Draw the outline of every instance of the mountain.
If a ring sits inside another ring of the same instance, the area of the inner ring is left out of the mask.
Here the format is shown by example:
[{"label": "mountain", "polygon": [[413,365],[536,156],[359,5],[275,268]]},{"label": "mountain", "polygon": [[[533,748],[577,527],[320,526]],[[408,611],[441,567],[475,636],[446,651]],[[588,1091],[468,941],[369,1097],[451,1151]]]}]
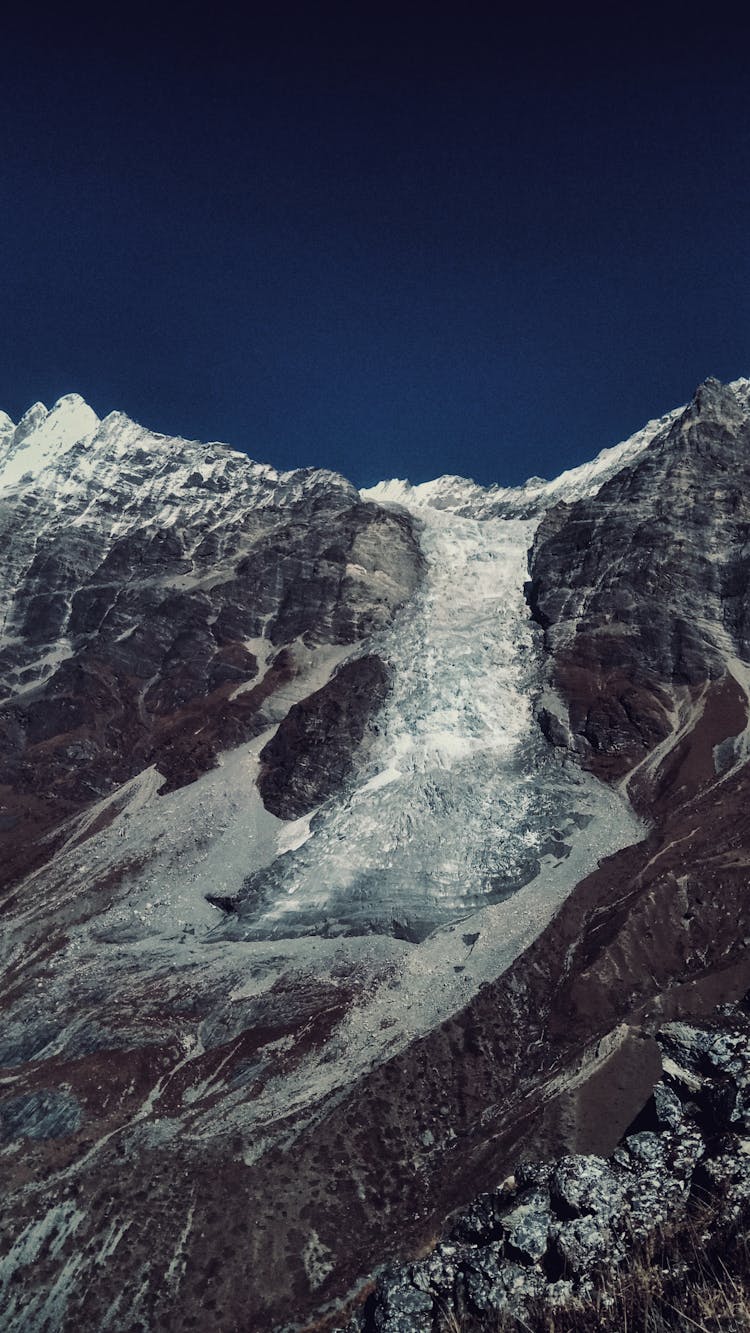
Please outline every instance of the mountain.
[{"label": "mountain", "polygon": [[611,1151],[660,1078],[652,1025],[706,1012],[746,992],[750,642],[750,382],[705,381],[691,402],[555,481],[486,489],[454,476],[419,486],[392,480],[361,494],[338,474],[307,469],[282,474],[227,447],[158,436],[116,412],[101,420],[75,395],[31,408],[18,425],[0,415],[0,527],[3,543],[0,661],[0,827],[3,839],[3,1028],[0,1037],[0,1145],[7,1182],[0,1269],[7,1330],[295,1327],[342,1302],[385,1260],[408,1257],[522,1152]]}]

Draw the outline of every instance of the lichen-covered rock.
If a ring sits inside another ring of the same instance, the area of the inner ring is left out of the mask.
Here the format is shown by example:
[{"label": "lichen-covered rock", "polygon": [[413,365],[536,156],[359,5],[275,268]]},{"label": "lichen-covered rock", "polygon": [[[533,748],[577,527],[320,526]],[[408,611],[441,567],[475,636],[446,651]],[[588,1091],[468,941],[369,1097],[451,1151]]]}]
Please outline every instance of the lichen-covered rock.
[{"label": "lichen-covered rock", "polygon": [[396,1271],[382,1276],[378,1281],[376,1289],[377,1302],[373,1317],[373,1326],[377,1333],[431,1333],[433,1322],[433,1298],[428,1292],[415,1286],[406,1274]]},{"label": "lichen-covered rock", "polygon": [[519,1198],[502,1219],[502,1224],[510,1254],[526,1263],[534,1263],[542,1259],[547,1249],[550,1228],[552,1221],[549,1194],[541,1187]]},{"label": "lichen-covered rock", "polygon": [[658,1032],[657,1041],[663,1053],[677,1064],[695,1074],[711,1074],[710,1050],[715,1040],[715,1034],[704,1028],[696,1028],[688,1022],[667,1022]]},{"label": "lichen-covered rock", "polygon": [[513,1179],[517,1188],[521,1189],[532,1186],[548,1186],[555,1166],[554,1162],[546,1161],[524,1161],[516,1168]]},{"label": "lichen-covered rock", "polygon": [[607,1159],[594,1155],[568,1155],[555,1162],[523,1162],[501,1189],[481,1195],[453,1221],[452,1235],[458,1243],[438,1246],[427,1258],[403,1271],[408,1283],[429,1293],[442,1316],[488,1319],[507,1313],[523,1320],[540,1296],[552,1309],[592,1302],[601,1275],[627,1261],[630,1248],[679,1218],[695,1195],[703,1201],[708,1193],[718,1204],[718,1217],[731,1225],[750,1208],[750,1140],[737,1132],[717,1132],[719,1117],[706,1115],[709,1099],[719,1091],[726,1099],[724,1121],[730,1120],[746,1086],[750,1038],[750,1024],[739,1020],[730,1030],[670,1023],[658,1039],[667,1055],[665,1079],[658,1083],[639,1120],[658,1127],[630,1133]]},{"label": "lichen-covered rock", "polygon": [[441,1243],[425,1259],[413,1264],[410,1269],[411,1279],[415,1287],[433,1294],[443,1300],[454,1292],[456,1275],[467,1252],[465,1247]]},{"label": "lichen-covered rock", "polygon": [[718,1131],[731,1129],[740,1132],[750,1132],[750,1053],[740,1033],[721,1033],[715,1036],[704,1055],[711,1068],[713,1076],[705,1081],[702,1097],[702,1105]]},{"label": "lichen-covered rock", "polygon": [[481,1315],[519,1314],[527,1307],[528,1301],[542,1295],[545,1285],[545,1278],[541,1271],[502,1261],[502,1249],[495,1246],[489,1246],[465,1263],[463,1269],[463,1279],[465,1295],[469,1309]]},{"label": "lichen-covered rock", "polygon": [[693,1169],[704,1150],[702,1137],[697,1130],[687,1129],[682,1132],[665,1131],[661,1133],[645,1131],[629,1136],[624,1144],[631,1160],[632,1177],[625,1183],[625,1194],[628,1202],[630,1227],[634,1236],[645,1237],[683,1209],[689,1193]]},{"label": "lichen-covered rock", "polygon": [[499,1192],[489,1192],[478,1195],[470,1205],[455,1218],[450,1231],[451,1238],[460,1242],[486,1245],[501,1238],[504,1233],[504,1218],[508,1205],[508,1198]]},{"label": "lichen-covered rock", "polygon": [[723,1213],[731,1221],[750,1205],[750,1142],[733,1135],[726,1135],[721,1139],[712,1153],[701,1161],[695,1173],[695,1181],[698,1188],[718,1197],[722,1201]]},{"label": "lichen-covered rock", "polygon": [[567,1275],[583,1276],[603,1262],[617,1263],[624,1252],[621,1242],[617,1241],[607,1221],[602,1217],[588,1215],[574,1218],[567,1222],[557,1224],[553,1227],[551,1236],[555,1252]]},{"label": "lichen-covered rock", "polygon": [[560,1217],[579,1217],[584,1214],[592,1214],[604,1219],[610,1217],[622,1207],[623,1187],[618,1176],[604,1159],[591,1155],[564,1156],[556,1165],[550,1179],[550,1195],[554,1209]]},{"label": "lichen-covered rock", "polygon": [[659,1082],[654,1086],[653,1096],[656,1118],[660,1126],[676,1130],[682,1125],[684,1118],[684,1112],[682,1103],[674,1091],[665,1082]]}]

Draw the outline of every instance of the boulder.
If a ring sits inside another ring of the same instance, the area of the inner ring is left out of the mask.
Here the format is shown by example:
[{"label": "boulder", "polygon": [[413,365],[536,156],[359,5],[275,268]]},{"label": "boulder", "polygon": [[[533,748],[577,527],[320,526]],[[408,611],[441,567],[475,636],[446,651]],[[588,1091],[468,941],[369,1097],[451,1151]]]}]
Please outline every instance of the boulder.
[{"label": "boulder", "polygon": [[577,1155],[563,1157],[555,1167],[550,1179],[550,1196],[555,1213],[562,1219],[580,1217],[586,1213],[605,1219],[622,1209],[623,1187],[618,1176],[604,1159],[591,1155]]},{"label": "boulder", "polygon": [[519,1258],[524,1263],[535,1263],[542,1259],[547,1249],[550,1227],[552,1223],[549,1194],[545,1190],[538,1188],[521,1197],[505,1215],[502,1224],[508,1247],[514,1258]]},{"label": "boulder", "polygon": [[378,1281],[376,1289],[376,1304],[373,1317],[373,1327],[380,1333],[431,1333],[433,1325],[433,1298],[429,1293],[414,1286],[409,1277],[402,1271],[395,1270],[383,1275]]}]

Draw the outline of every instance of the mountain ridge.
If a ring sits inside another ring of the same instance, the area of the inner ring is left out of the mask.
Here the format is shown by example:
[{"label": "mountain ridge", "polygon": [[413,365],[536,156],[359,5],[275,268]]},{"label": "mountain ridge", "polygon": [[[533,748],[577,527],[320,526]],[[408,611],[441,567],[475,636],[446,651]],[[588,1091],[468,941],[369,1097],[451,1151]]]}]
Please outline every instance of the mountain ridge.
[{"label": "mountain ridge", "polygon": [[[5,605],[0,653],[0,825],[4,846],[4,1024],[0,1058],[10,1080],[0,1102],[9,1190],[0,1281],[17,1294],[8,1332],[118,1327],[123,1291],[138,1292],[131,1315],[148,1331],[209,1319],[219,1330],[287,1328],[340,1298],[385,1259],[406,1256],[524,1148],[609,1151],[650,1092],[649,1019],[696,1014],[747,989],[745,873],[750,704],[748,533],[750,383],[705,381],[691,401],[555,484],[485,490],[455,481],[359,492],[343,478],[311,468],[281,474],[225,447],[156,436],[116,412],[75,441],[64,417],[91,424],[78,399],[63,400],[62,423],[31,410],[18,450],[64,448],[38,475],[20,471],[0,496]],[[600,1116],[600,1044],[614,1104]]]}]

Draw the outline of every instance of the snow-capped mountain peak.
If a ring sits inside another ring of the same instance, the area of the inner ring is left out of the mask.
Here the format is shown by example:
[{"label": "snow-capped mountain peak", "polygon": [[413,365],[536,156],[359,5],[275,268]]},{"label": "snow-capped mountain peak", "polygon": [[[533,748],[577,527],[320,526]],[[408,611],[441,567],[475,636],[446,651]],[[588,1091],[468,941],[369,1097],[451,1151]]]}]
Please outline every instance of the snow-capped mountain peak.
[{"label": "snow-capped mountain peak", "polygon": [[[750,779],[750,590],[746,565],[750,486],[750,383],[705,381],[689,404],[554,480],[485,488],[461,477],[383,483],[361,496],[342,476],[309,468],[282,473],[226,446],[158,435],[117,412],[101,421],[74,395],[1,424],[0,765],[5,986],[0,1047],[0,1154],[8,1165],[0,1264],[6,1333],[45,1333],[55,1328],[171,1327],[206,1316],[218,1330],[306,1327],[395,1252],[415,1253],[446,1210],[507,1173],[501,1155],[520,1133],[580,1154],[604,1120],[626,1127],[654,1101],[652,1020],[747,995],[747,796]],[[472,1267],[474,1245],[451,1249]]]},{"label": "snow-capped mountain peak", "polygon": [[78,394],[61,396],[49,411],[42,402],[38,402],[28,409],[16,427],[4,413],[0,421],[0,431],[6,420],[10,425],[10,430],[3,430],[0,436],[0,490],[17,484],[28,474],[35,476],[70,450],[78,443],[94,434],[100,424],[98,416]]}]

